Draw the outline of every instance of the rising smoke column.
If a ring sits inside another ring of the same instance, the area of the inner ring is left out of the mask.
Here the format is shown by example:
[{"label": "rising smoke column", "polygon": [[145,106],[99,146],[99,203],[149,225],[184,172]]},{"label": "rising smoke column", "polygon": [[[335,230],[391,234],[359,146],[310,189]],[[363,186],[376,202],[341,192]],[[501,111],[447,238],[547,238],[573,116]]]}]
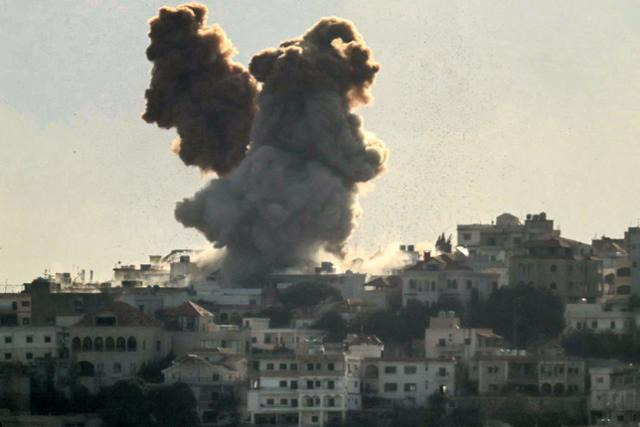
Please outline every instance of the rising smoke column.
[{"label": "rising smoke column", "polygon": [[179,136],[172,147],[186,164],[198,166],[205,171],[214,171],[221,175],[226,174],[242,160],[247,150],[251,125],[255,112],[256,81],[242,65],[231,61],[236,52],[222,29],[218,25],[207,26],[207,7],[193,3],[174,8],[162,7],[157,16],[151,19],[149,36],[152,41],[146,52],[148,59],[154,63],[150,87],[146,92],[147,107],[142,119],[163,128],[176,128]]},{"label": "rising smoke column", "polygon": [[211,180],[207,186],[190,198],[178,203],[175,212],[176,218],[187,227],[199,229],[217,247],[226,248],[226,254],[222,262],[222,275],[231,284],[244,284],[276,269],[306,265],[320,248],[341,256],[346,241],[357,223],[360,213],[357,197],[359,184],[371,180],[385,169],[387,151],[382,142],[363,130],[361,118],[352,112],[352,108],[371,101],[370,88],[380,66],[371,59],[371,53],[351,22],[336,18],[325,18],[312,27],[302,38],[286,41],[277,48],[263,51],[251,60],[250,71],[263,86],[257,100],[259,110],[252,123],[250,148],[245,158],[225,177]]}]

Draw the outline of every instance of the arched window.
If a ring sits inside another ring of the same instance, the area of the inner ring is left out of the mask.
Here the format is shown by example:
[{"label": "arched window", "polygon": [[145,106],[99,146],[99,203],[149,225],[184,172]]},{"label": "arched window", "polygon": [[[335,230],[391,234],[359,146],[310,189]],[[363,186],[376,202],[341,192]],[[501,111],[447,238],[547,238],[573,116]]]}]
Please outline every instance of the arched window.
[{"label": "arched window", "polygon": [[124,337],[118,337],[116,341],[116,351],[125,351],[126,349],[126,342]]},{"label": "arched window", "polygon": [[77,352],[77,351],[81,351],[81,341],[79,337],[74,337],[72,341],[72,351]]},{"label": "arched window", "polygon": [[89,337],[85,337],[82,342],[82,351],[92,351],[92,339]]},{"label": "arched window", "polygon": [[103,343],[103,339],[100,337],[96,337],[94,341],[94,350],[97,351],[103,351],[104,347]]},{"label": "arched window", "polygon": [[127,350],[130,351],[136,351],[137,349],[137,342],[135,338],[136,337],[130,336],[127,341]]},{"label": "arched window", "polygon": [[107,337],[105,341],[105,347],[106,351],[114,351],[115,347],[115,342],[113,338],[111,337]]}]

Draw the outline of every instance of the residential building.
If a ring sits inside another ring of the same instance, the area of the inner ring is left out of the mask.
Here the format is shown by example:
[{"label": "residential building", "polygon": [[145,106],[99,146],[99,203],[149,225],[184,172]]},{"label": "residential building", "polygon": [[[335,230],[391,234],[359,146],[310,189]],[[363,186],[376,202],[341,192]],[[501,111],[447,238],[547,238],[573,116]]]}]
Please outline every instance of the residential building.
[{"label": "residential building", "polygon": [[619,334],[629,334],[634,331],[636,324],[636,313],[619,308],[615,306],[610,307],[604,304],[590,303],[575,303],[565,305],[565,319],[566,321],[565,332],[581,331],[605,332]]},{"label": "residential building", "polygon": [[464,363],[468,363],[477,356],[494,354],[505,346],[503,337],[495,334],[492,329],[480,328],[460,328],[460,319],[452,312],[442,312],[436,317],[431,317],[429,326],[425,331],[425,356],[429,359],[443,359],[454,358]]},{"label": "residential building", "polygon": [[27,326],[31,324],[31,295],[24,293],[2,293],[0,296],[0,327],[9,326]]},{"label": "residential building", "polygon": [[584,394],[586,382],[585,363],[583,359],[567,357],[563,355],[541,355],[522,350],[506,350],[497,354],[477,356],[477,372],[473,373],[472,378],[477,379],[478,393],[482,395],[494,395],[507,394],[512,392],[560,396]]},{"label": "residential building", "polygon": [[251,339],[251,346],[252,350],[269,351],[287,349],[291,351],[295,351],[312,343],[321,343],[326,331],[315,329],[277,328],[269,328],[269,318],[243,318],[243,327],[250,329]]},{"label": "residential building", "polygon": [[623,426],[636,426],[640,420],[640,367],[629,365],[623,365],[618,362],[612,361],[605,364],[601,363],[589,368],[591,387],[589,403],[589,416],[595,422],[602,420],[609,420],[610,425]]},{"label": "residential building", "polygon": [[427,404],[429,397],[435,393],[455,394],[456,377],[455,379],[456,366],[454,359],[421,359],[399,358],[386,358],[365,358],[362,362],[361,372],[363,387],[363,396],[381,398],[394,403],[411,406],[423,406]]},{"label": "residential building", "polygon": [[94,313],[83,316],[81,320],[69,328],[71,356],[83,384],[91,390],[96,390],[100,387],[110,385],[121,379],[135,376],[143,364],[163,359],[170,351],[170,338],[165,333],[163,323],[146,315],[137,309],[125,303],[117,301]]},{"label": "residential building", "polygon": [[599,239],[592,239],[593,254],[602,260],[603,266],[603,281],[604,289],[603,293],[605,296],[612,295],[628,295],[631,291],[631,260],[625,248],[625,244],[624,239],[615,239],[603,236]]},{"label": "residential building", "polygon": [[631,292],[635,295],[640,295],[640,227],[630,227],[625,233],[625,246],[631,262]]},{"label": "residential building", "polygon": [[546,213],[528,214],[523,224],[517,216],[507,213],[498,216],[495,221],[490,224],[462,224],[457,226],[457,245],[465,248],[468,252],[470,257],[486,261],[488,266],[504,265],[508,266],[510,257],[519,253],[521,244],[530,240],[560,236],[560,231],[554,229],[553,220],[547,218]]},{"label": "residential building", "polygon": [[169,367],[163,370],[165,384],[180,382],[188,385],[196,398],[198,414],[203,427],[229,424],[233,420],[235,413],[245,411],[247,386],[247,359],[241,356],[228,354],[215,350],[185,354],[175,359]]},{"label": "residential building", "polygon": [[492,272],[486,272],[474,271],[466,262],[466,257],[462,255],[445,254],[435,257],[431,257],[429,252],[426,252],[423,260],[404,269],[400,275],[402,282],[402,302],[404,307],[409,300],[416,300],[431,306],[439,302],[454,300],[463,304],[470,304],[487,298],[498,286],[499,274]]},{"label": "residential building", "polygon": [[509,268],[510,285],[530,285],[547,290],[561,298],[566,303],[578,302],[584,299],[590,302],[594,302],[596,298],[602,294],[602,260],[591,255],[590,245],[563,238],[552,238],[544,240],[532,240],[523,244],[527,254],[512,256]]},{"label": "residential building", "polygon": [[349,270],[343,273],[336,272],[332,264],[328,262],[323,262],[320,267],[317,267],[314,273],[276,273],[269,275],[263,288],[270,290],[281,289],[287,286],[303,283],[320,283],[328,285],[340,291],[343,298],[350,299],[361,300],[364,289],[364,285],[367,280],[367,275],[362,273],[354,273]]},{"label": "residential building", "polygon": [[37,359],[66,357],[62,352],[62,328],[54,326],[17,326],[13,327],[0,327],[0,361],[5,362],[19,362],[25,364],[33,364]]},{"label": "residential building", "polygon": [[251,423],[256,425],[301,426],[322,426],[330,421],[344,419],[348,411],[361,409],[360,379],[353,372],[349,372],[344,354],[290,354],[261,354],[254,362],[255,373],[251,380],[247,400],[248,411]]}]

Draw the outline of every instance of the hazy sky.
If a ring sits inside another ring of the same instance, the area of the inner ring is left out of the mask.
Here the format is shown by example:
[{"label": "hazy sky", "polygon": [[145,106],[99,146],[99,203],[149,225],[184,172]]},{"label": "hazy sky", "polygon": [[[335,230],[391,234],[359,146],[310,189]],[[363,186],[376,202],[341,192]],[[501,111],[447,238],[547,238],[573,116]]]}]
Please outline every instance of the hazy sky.
[{"label": "hazy sky", "polygon": [[[487,222],[506,210],[520,216],[545,210],[568,237],[589,240],[595,233],[620,236],[629,225],[637,225],[640,218],[640,11],[639,1],[376,1],[233,1],[208,1],[210,20],[221,24],[240,51],[238,60],[246,64],[255,52],[306,31],[319,17],[334,14],[354,21],[382,66],[374,87],[375,104],[361,110],[367,129],[378,134],[392,151],[387,174],[375,180],[375,188],[361,199],[365,214],[351,242],[372,250],[396,240],[406,242],[433,240],[440,231],[454,232],[456,223]],[[140,120],[151,65],[146,61],[147,21],[164,2],[37,1],[0,0],[0,281],[14,283],[31,280],[45,269],[94,268],[106,280],[115,262],[141,262],[151,253],[163,254],[177,247],[203,247],[207,241],[194,231],[186,230],[173,219],[174,202],[194,193],[207,180],[194,168],[186,168],[168,148],[176,133],[161,130]]]}]

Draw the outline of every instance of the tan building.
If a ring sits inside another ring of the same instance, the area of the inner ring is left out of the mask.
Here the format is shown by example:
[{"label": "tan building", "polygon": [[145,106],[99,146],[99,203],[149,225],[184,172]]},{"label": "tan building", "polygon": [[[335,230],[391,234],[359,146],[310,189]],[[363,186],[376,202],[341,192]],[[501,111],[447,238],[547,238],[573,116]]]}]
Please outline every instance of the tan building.
[{"label": "tan building", "polygon": [[164,358],[170,352],[170,339],[165,333],[162,322],[146,315],[137,309],[123,302],[113,302],[97,312],[85,316],[69,329],[69,339],[72,359],[83,383],[91,390],[110,385],[122,379],[135,376],[143,364]]},{"label": "tan building", "polygon": [[510,285],[529,285],[545,289],[558,296],[566,303],[577,302],[585,299],[590,302],[594,302],[596,298],[602,294],[603,290],[602,260],[591,255],[590,246],[579,242],[563,238],[551,238],[551,239],[531,241],[523,244],[527,252],[525,255],[517,255],[511,258],[509,269]]},{"label": "tan building", "polygon": [[[171,366],[163,370],[165,384],[180,382],[187,384],[193,392],[198,404],[198,411],[202,427],[224,425],[233,419],[234,414],[230,411],[230,407],[234,402],[239,412],[243,412],[246,408],[247,368],[247,358],[235,355],[231,355],[214,350],[186,354],[174,360]],[[222,402],[221,408],[216,407]]]}]

